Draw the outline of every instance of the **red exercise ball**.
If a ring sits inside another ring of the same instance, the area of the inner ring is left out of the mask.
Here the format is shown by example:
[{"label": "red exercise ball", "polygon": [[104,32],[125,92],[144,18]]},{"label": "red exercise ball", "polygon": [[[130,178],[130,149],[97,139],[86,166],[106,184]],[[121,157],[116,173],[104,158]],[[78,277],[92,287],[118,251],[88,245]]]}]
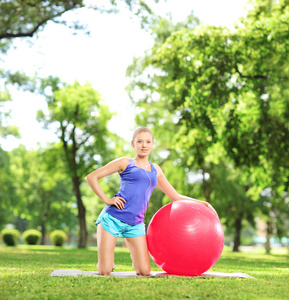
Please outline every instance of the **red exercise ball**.
[{"label": "red exercise ball", "polygon": [[147,241],[149,252],[154,262],[164,271],[169,274],[184,276],[198,276],[210,269],[218,260],[222,252],[224,244],[224,232],[220,221],[214,212],[202,204],[187,200],[179,200],[166,205],[156,212],[148,225],[147,234]]}]

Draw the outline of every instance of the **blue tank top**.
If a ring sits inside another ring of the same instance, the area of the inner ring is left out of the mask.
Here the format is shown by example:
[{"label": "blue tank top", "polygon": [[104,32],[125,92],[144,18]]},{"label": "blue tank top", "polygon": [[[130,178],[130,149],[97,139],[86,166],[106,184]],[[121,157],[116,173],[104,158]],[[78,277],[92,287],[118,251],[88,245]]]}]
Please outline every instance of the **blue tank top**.
[{"label": "blue tank top", "polygon": [[116,196],[122,197],[127,201],[124,204],[124,209],[122,210],[117,209],[116,206],[112,205],[111,206],[107,205],[105,209],[107,213],[120,220],[121,221],[131,225],[136,225],[142,223],[144,220],[144,215],[146,211],[149,204],[149,200],[154,189],[157,184],[157,172],[155,168],[151,162],[151,170],[150,172],[138,167],[134,164],[133,159],[130,158],[129,163],[127,167],[120,175],[121,181],[121,185],[119,190]]}]

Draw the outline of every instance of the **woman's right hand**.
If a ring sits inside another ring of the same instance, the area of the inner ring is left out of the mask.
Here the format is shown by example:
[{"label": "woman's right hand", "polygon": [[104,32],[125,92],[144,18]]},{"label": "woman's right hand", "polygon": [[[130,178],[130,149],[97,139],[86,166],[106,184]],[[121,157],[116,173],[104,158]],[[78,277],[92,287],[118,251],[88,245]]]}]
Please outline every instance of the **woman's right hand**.
[{"label": "woman's right hand", "polygon": [[122,197],[116,196],[112,198],[108,200],[109,201],[105,204],[109,205],[113,205],[117,207],[117,209],[121,209],[121,211],[124,207],[124,203],[126,203],[126,200]]}]

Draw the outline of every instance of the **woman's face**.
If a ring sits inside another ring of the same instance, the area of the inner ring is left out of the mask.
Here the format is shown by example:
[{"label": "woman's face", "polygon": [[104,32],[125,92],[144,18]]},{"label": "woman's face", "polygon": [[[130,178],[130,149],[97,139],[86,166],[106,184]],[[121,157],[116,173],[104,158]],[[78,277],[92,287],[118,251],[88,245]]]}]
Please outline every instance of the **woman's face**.
[{"label": "woman's face", "polygon": [[154,145],[153,136],[148,132],[140,132],[140,134],[139,132],[133,141],[132,140],[132,145],[135,149],[137,155],[142,156],[148,156],[152,150]]}]

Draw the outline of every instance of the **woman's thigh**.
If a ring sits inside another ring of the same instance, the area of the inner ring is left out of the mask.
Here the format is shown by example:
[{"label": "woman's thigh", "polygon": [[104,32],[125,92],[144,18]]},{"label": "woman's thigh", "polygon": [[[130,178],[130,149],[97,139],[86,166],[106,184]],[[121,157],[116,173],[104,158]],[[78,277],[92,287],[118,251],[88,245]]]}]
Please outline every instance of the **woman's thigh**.
[{"label": "woman's thigh", "polygon": [[116,237],[111,234],[104,229],[101,224],[100,222],[97,226],[97,237],[98,259],[98,269],[99,273],[105,275],[109,275],[113,267],[114,261],[114,253],[116,242]]},{"label": "woman's thigh", "polygon": [[131,256],[133,261],[133,265],[136,271],[139,275],[147,276],[150,275],[150,269],[151,271],[150,265],[149,254],[147,246],[146,237],[147,236],[140,236],[138,237],[126,237],[125,240],[127,246],[131,254]]}]

